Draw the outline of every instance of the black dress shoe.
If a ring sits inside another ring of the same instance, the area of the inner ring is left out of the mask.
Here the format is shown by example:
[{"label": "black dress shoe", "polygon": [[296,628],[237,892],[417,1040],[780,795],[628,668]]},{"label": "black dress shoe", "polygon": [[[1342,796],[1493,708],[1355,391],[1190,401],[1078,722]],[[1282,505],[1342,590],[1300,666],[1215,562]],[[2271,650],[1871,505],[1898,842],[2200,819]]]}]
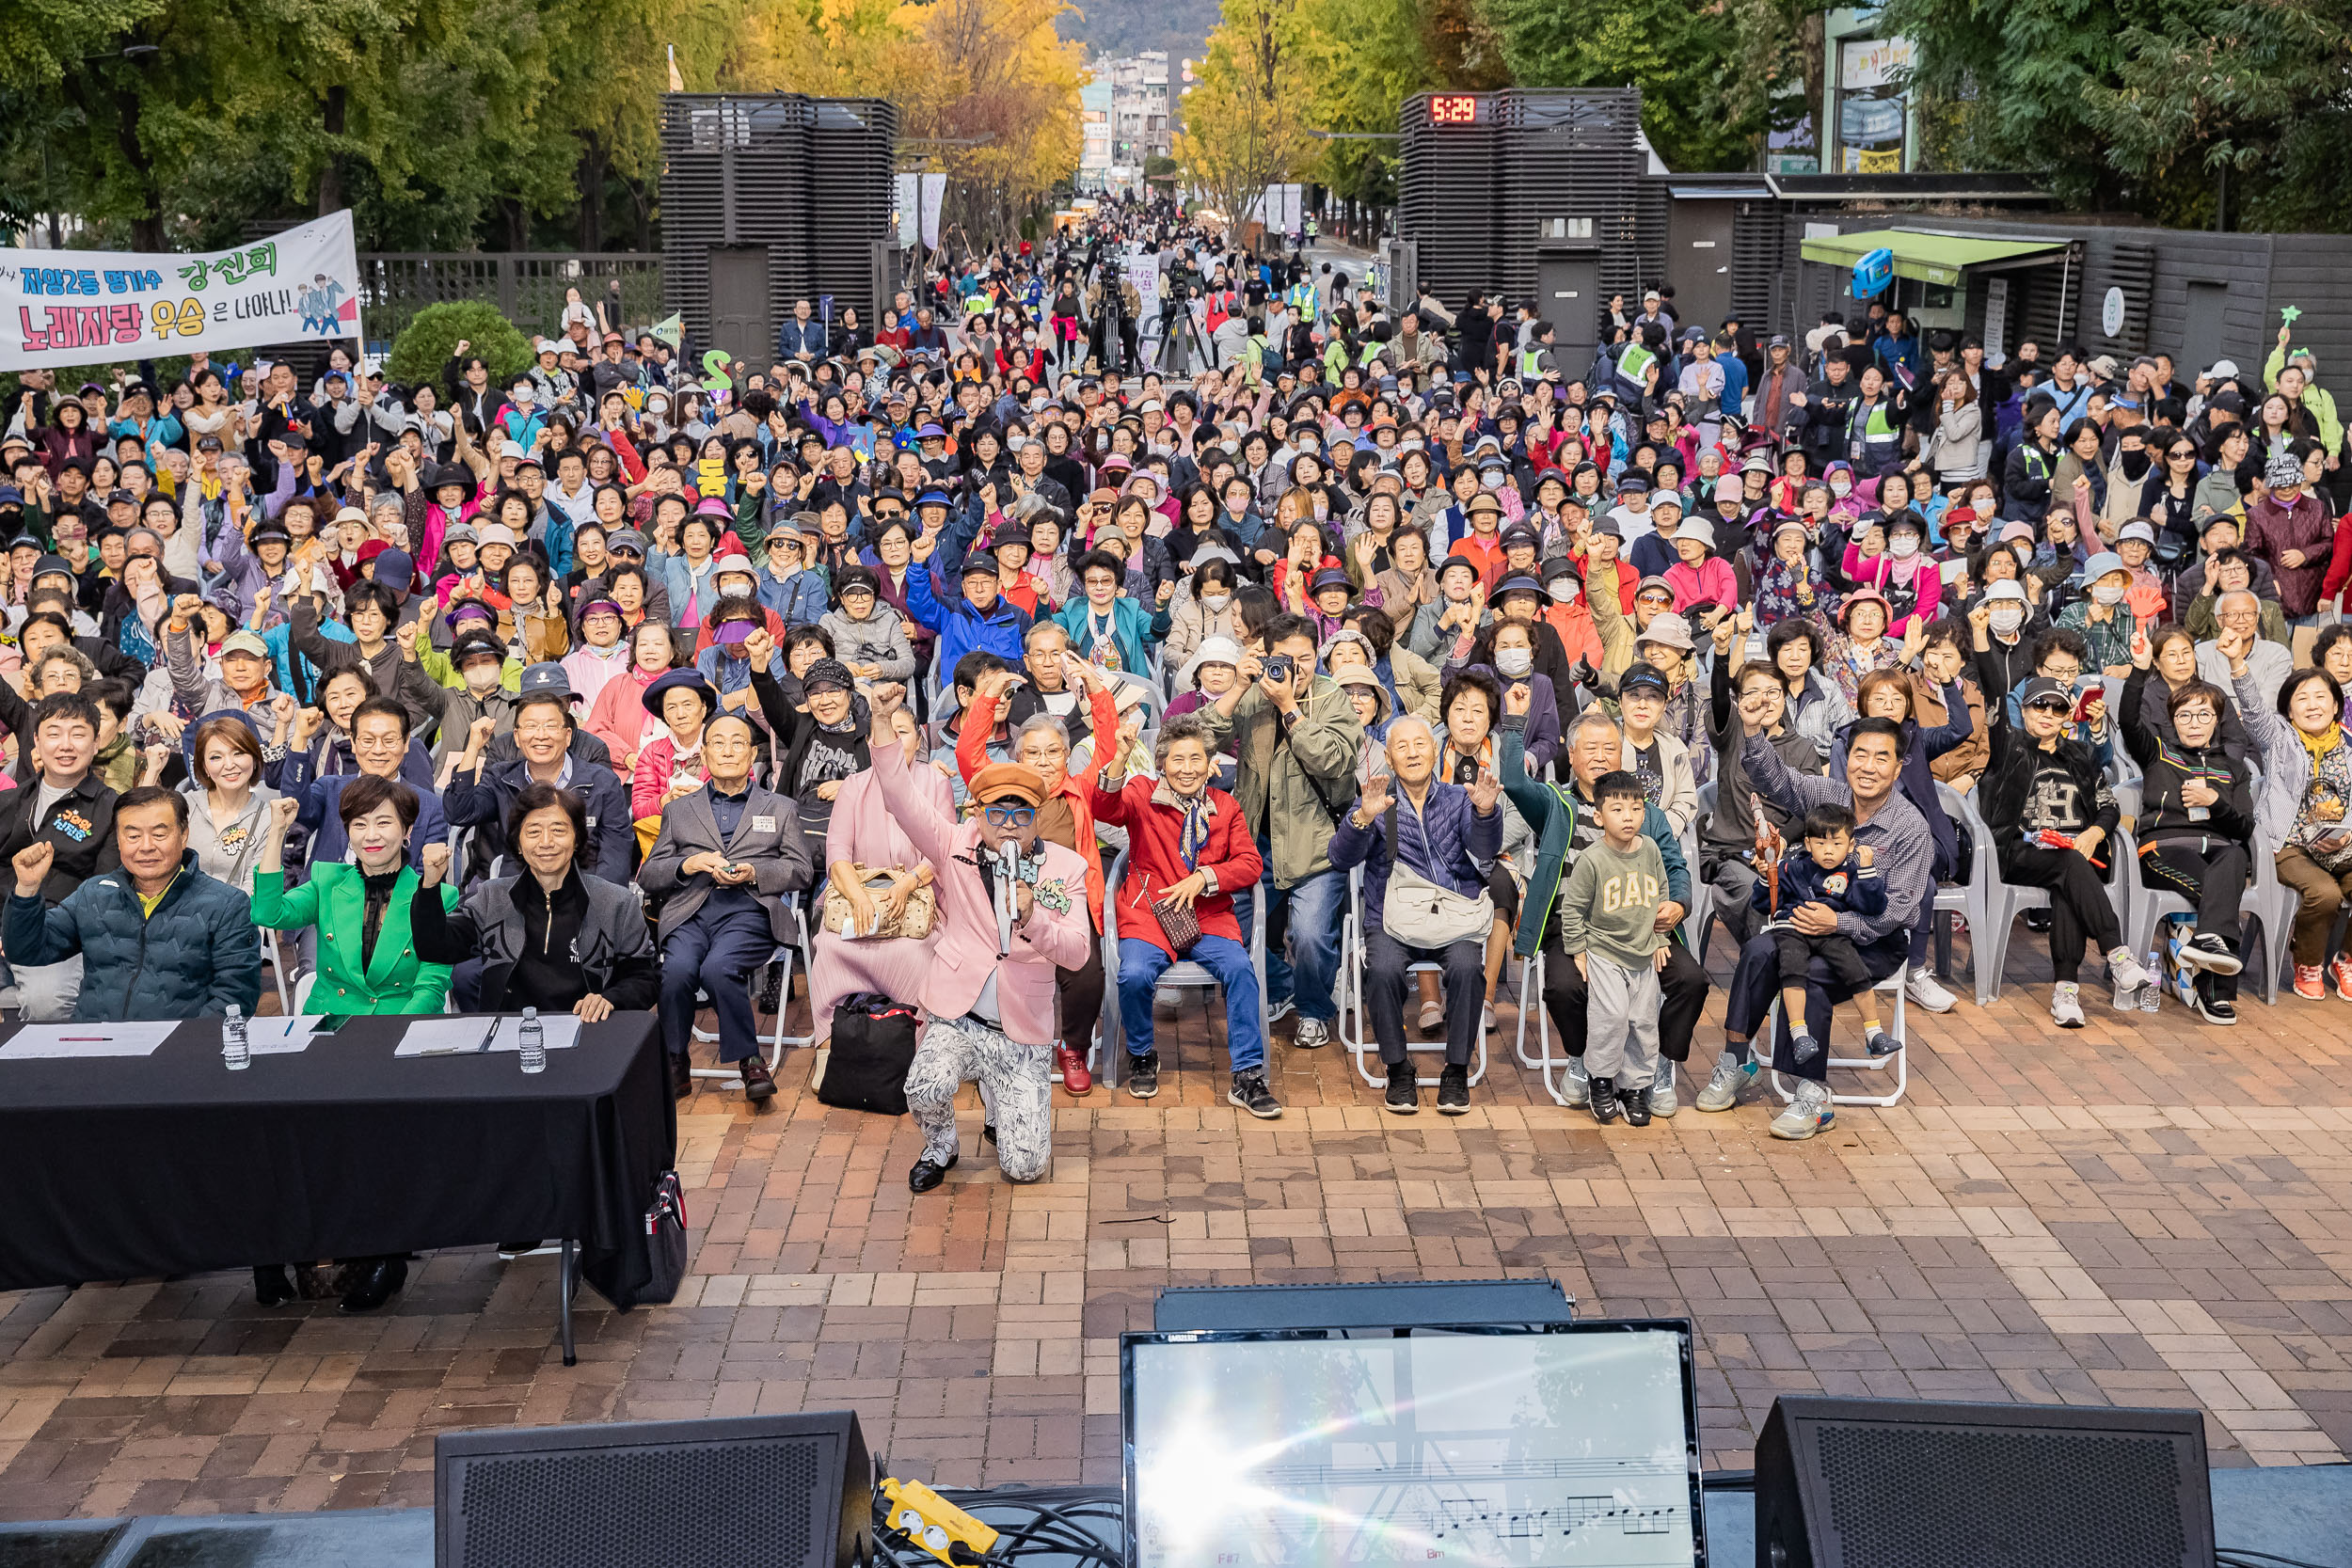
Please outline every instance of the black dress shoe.
[{"label": "black dress shoe", "polygon": [[984,1143],[993,1146],[997,1143],[997,1129],[992,1124],[984,1124],[982,1131],[982,1138]]},{"label": "black dress shoe", "polygon": [[943,1182],[947,1170],[952,1169],[958,1162],[958,1156],[950,1155],[944,1164],[935,1163],[927,1156],[917,1161],[909,1174],[909,1186],[914,1193],[920,1194],[933,1190]]},{"label": "black dress shoe", "polygon": [[671,1083],[675,1099],[683,1100],[692,1093],[693,1082],[690,1058],[682,1054],[669,1057]]},{"label": "black dress shoe", "polygon": [[278,1307],[294,1298],[294,1287],[282,1265],[256,1265],[253,1269],[256,1303],[265,1307]]},{"label": "black dress shoe", "polygon": [[740,1061],[739,1071],[747,1099],[753,1101],[766,1101],[776,1093],[776,1086],[763,1059],[755,1053]]},{"label": "black dress shoe", "polygon": [[342,1297],[341,1309],[345,1312],[358,1313],[378,1309],[405,1286],[408,1265],[404,1258],[390,1257],[373,1259],[354,1273],[352,1283]]}]

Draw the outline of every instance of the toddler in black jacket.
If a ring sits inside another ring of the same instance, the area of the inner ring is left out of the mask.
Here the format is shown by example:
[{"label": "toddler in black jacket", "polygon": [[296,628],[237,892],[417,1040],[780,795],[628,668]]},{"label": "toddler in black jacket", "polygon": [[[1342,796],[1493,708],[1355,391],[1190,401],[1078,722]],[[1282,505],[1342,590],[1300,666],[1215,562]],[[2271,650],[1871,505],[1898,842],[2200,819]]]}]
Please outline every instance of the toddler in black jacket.
[{"label": "toddler in black jacket", "polygon": [[1874,916],[1884,911],[1887,895],[1883,879],[1872,863],[1872,851],[1853,844],[1854,821],[1850,808],[1827,803],[1812,807],[1801,824],[1802,847],[1785,853],[1752,891],[1752,904],[1766,916],[1776,943],[1784,1018],[1789,1022],[1793,1059],[1805,1063],[1819,1049],[1804,1022],[1806,973],[1813,959],[1820,957],[1836,982],[1852,992],[1863,1024],[1866,1049],[1872,1057],[1890,1054],[1899,1047],[1882,1026],[1873,982],[1851,937],[1834,927],[1825,931],[1806,931],[1794,923],[1799,911],[1816,905],[1835,915]]}]

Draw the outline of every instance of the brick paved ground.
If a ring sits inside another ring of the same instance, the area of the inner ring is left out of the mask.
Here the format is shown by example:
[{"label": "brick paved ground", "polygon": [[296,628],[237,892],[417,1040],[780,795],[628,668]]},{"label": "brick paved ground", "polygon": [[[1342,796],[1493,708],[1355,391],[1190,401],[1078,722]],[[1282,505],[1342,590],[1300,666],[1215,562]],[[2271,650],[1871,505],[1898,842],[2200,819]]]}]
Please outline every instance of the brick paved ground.
[{"label": "brick paved ground", "polygon": [[[1259,1124],[1225,1104],[1216,1031],[1188,1004],[1158,1101],[1059,1100],[1050,1182],[1013,1190],[976,1159],[977,1100],[965,1117],[966,1161],[940,1192],[914,1199],[903,1180],[919,1146],[911,1124],[826,1110],[802,1093],[807,1058],[793,1057],[767,1112],[708,1088],[682,1107],[683,1160],[699,1234],[692,1273],[675,1307],[612,1315],[584,1298],[580,1365],[565,1370],[551,1340],[553,1263],[437,1254],[389,1310],[358,1321],[318,1306],[259,1310],[241,1275],[0,1297],[0,1516],[16,1517],[421,1504],[430,1500],[432,1434],[442,1428],[852,1406],[897,1471],[958,1483],[1117,1479],[1116,1334],[1149,1324],[1153,1292],[1165,1284],[1550,1275],[1591,1314],[1691,1315],[1700,1327],[1707,1463],[1746,1465],[1756,1427],[1780,1390],[2205,1407],[2217,1463],[2298,1463],[2352,1453],[2352,1007],[2250,1001],[2234,1032],[2092,1006],[2090,1028],[2062,1035],[2046,1024],[2046,961],[2021,932],[2011,974],[2029,987],[1940,1021],[1915,1012],[1912,1099],[1897,1111],[1845,1110],[1834,1133],[1802,1146],[1772,1142],[1763,1107],[1608,1131],[1552,1103],[1504,1054],[1466,1118],[1389,1118],[1341,1053],[1277,1050],[1283,1120]],[[1720,990],[1701,1029],[1702,1053],[1719,1040]]]}]

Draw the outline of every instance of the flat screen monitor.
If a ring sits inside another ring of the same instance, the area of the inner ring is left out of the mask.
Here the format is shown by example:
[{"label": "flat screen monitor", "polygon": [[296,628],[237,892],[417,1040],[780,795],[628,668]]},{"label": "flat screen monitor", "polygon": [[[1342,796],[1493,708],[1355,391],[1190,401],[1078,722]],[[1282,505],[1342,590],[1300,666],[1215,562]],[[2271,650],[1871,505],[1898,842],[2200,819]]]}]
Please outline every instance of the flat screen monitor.
[{"label": "flat screen monitor", "polygon": [[1706,1561],[1691,1324],[1684,1321],[1597,1321],[1558,1326],[1417,1328],[1381,1338],[1345,1338],[1325,1330],[1128,1334],[1121,1338],[1122,1409],[1129,1562],[1136,1568],[1313,1568],[1408,1563],[1460,1568],[1700,1568]]}]

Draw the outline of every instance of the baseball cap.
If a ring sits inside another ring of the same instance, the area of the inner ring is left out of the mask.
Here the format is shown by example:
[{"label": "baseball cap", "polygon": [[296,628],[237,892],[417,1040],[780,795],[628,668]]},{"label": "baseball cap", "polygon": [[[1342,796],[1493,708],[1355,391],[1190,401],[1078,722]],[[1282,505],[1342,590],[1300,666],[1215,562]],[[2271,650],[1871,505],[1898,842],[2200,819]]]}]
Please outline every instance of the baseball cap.
[{"label": "baseball cap", "polygon": [[2020,707],[2052,707],[2064,711],[2071,711],[2074,702],[2074,695],[2061,683],[2051,677],[2037,675],[2028,678],[2024,684],[2020,693]]},{"label": "baseball cap", "polygon": [[270,657],[268,647],[260,636],[248,630],[237,630],[225,638],[219,647],[222,657],[233,654],[244,655],[266,660]]},{"label": "baseball cap", "polygon": [[1629,668],[1619,678],[1617,691],[1621,699],[1634,690],[1645,689],[1655,691],[1662,696],[1670,692],[1670,685],[1664,673],[1649,664],[1638,662]]},{"label": "baseball cap", "polygon": [[576,699],[562,663],[545,661],[528,665],[519,677],[518,697],[545,693],[558,694],[567,699]]}]

